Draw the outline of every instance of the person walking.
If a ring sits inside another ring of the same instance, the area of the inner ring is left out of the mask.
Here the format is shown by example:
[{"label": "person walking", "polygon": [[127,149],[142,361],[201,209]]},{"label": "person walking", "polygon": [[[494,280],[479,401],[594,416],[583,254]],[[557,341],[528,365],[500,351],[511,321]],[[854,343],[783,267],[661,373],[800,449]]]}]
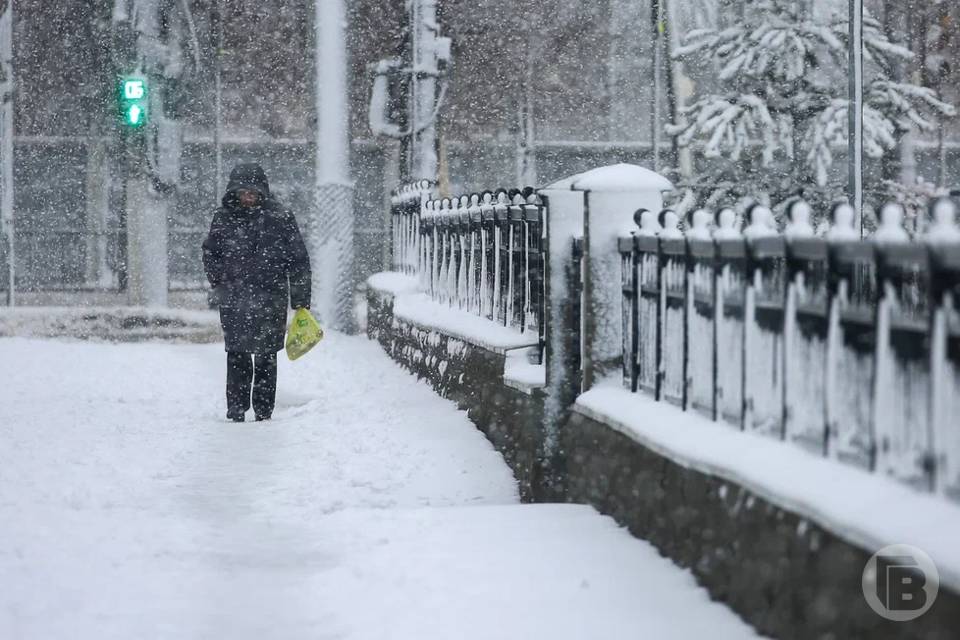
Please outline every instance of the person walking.
[{"label": "person walking", "polygon": [[211,288],[211,304],[218,306],[227,357],[227,374],[226,385],[227,419],[241,423],[252,404],[257,422],[270,419],[274,410],[277,379],[277,353],[283,348],[288,304],[294,309],[309,309],[311,301],[311,273],[309,256],[293,213],[284,207],[271,192],[265,172],[259,164],[239,164],[232,171],[221,205],[214,214],[209,233],[203,244],[203,263]]}]

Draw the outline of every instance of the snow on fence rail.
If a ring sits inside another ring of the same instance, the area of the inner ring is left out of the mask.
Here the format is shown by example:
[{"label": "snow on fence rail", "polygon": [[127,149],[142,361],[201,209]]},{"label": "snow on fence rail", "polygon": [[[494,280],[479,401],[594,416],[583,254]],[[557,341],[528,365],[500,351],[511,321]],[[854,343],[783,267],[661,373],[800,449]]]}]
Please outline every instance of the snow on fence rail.
[{"label": "snow on fence rail", "polygon": [[[571,308],[567,341],[577,352],[564,357],[568,383],[589,389],[591,353],[600,321],[616,319],[624,386],[739,429],[751,431],[960,501],[960,234],[955,225],[955,206],[948,199],[936,202],[932,232],[919,242],[906,239],[897,207],[884,207],[877,235],[864,241],[855,237],[850,211],[835,213],[836,223],[824,238],[816,237],[801,215],[779,235],[763,207],[752,213],[742,234],[734,228],[735,213],[725,209],[715,216],[719,228],[711,233],[703,221],[711,216],[696,211],[685,233],[679,230],[673,212],[636,211],[636,229],[602,252],[602,246],[588,247],[589,233],[550,239],[550,204],[557,190],[497,190],[453,198],[433,199],[431,183],[424,181],[398,188],[393,200],[394,268],[419,277],[422,288],[435,299],[521,331],[537,331],[543,345],[549,307]],[[584,282],[592,261],[604,260],[619,251],[618,308],[599,306]],[[573,241],[561,264],[547,264],[549,244]],[[544,273],[563,273],[568,286],[550,288],[547,301]],[[589,210],[590,190],[584,190],[583,209]],[[592,224],[583,216],[584,232]]]}]

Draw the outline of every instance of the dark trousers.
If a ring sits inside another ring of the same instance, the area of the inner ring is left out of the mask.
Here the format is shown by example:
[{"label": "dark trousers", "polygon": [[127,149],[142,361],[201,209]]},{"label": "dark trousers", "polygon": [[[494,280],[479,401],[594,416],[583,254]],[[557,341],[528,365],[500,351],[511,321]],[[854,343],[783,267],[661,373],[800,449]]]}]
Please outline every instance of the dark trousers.
[{"label": "dark trousers", "polygon": [[251,407],[251,386],[252,388],[252,405],[257,416],[268,417],[272,415],[275,404],[277,377],[277,354],[254,354],[234,352],[227,352],[227,381],[226,392],[228,416],[238,416],[246,412]]}]

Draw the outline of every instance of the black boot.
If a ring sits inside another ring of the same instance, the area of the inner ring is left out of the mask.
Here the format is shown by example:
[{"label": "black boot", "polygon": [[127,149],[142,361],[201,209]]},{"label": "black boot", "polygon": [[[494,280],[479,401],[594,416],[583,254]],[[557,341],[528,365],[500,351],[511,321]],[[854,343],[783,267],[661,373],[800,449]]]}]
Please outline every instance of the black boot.
[{"label": "black boot", "polygon": [[245,412],[250,408],[251,400],[251,387],[253,380],[253,357],[249,354],[245,353],[227,352],[227,382],[226,386],[227,418],[235,422],[243,422]]},{"label": "black boot", "polygon": [[258,421],[267,420],[271,418],[275,405],[277,381],[277,354],[259,354],[255,356],[254,373],[254,379],[252,393],[252,405]]}]

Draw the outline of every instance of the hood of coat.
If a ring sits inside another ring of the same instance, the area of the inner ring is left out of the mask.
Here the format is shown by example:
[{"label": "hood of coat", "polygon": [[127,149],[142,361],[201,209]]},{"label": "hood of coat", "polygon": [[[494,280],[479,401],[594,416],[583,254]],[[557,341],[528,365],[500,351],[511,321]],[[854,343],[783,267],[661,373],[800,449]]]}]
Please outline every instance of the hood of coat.
[{"label": "hood of coat", "polygon": [[224,206],[233,208],[240,205],[237,199],[237,191],[241,189],[253,190],[259,193],[263,202],[268,201],[271,197],[268,179],[262,167],[256,163],[238,164],[231,172],[223,201]]}]

